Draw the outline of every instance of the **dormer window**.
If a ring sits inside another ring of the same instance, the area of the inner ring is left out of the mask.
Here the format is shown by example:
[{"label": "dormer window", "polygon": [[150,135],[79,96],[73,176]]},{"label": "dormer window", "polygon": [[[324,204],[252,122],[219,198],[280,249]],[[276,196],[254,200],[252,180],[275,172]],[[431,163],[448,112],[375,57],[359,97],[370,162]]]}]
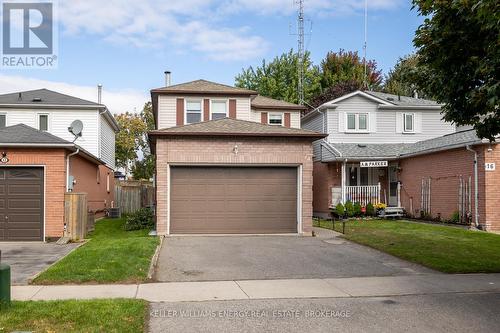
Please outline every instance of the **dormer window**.
[{"label": "dormer window", "polygon": [[213,120],[222,119],[227,117],[227,101],[225,100],[212,100],[211,105],[211,120]]},{"label": "dormer window", "polygon": [[283,114],[279,113],[273,113],[269,114],[269,119],[268,121],[269,125],[276,125],[280,126],[283,125]]},{"label": "dormer window", "polygon": [[186,102],[186,114],[185,118],[186,120],[186,124],[201,122],[201,118],[202,114],[201,109],[201,100],[189,100],[187,101]]}]

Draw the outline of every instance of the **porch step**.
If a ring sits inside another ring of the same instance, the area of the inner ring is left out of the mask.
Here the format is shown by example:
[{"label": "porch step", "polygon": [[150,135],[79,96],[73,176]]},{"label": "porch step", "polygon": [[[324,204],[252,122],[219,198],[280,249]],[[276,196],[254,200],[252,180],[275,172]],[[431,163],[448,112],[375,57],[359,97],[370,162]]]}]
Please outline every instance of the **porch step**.
[{"label": "porch step", "polygon": [[386,207],[384,211],[379,215],[382,217],[400,217],[404,216],[404,208],[402,207]]}]

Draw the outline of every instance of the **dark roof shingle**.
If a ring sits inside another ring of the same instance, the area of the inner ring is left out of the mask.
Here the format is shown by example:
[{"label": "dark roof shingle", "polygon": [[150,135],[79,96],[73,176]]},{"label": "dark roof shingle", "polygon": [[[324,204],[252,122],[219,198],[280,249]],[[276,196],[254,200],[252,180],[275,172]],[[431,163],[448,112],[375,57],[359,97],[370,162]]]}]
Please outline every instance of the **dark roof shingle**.
[{"label": "dark roof shingle", "polygon": [[370,95],[383,100],[399,106],[438,106],[441,105],[432,100],[411,97],[405,96],[400,96],[381,92],[369,91],[363,91]]},{"label": "dark roof shingle", "polygon": [[24,91],[0,95],[0,105],[5,104],[16,104],[20,105],[27,104],[58,105],[66,105],[70,106],[79,105],[100,107],[100,104],[90,101],[67,95],[46,89],[38,89],[36,90]]},{"label": "dark roof shingle", "polygon": [[308,109],[301,105],[296,104],[288,102],[267,97],[259,95],[256,96],[251,99],[251,106],[255,108],[273,109],[294,110],[303,110]]},{"label": "dark roof shingle", "polygon": [[307,130],[277,126],[267,125],[255,122],[228,118],[215,120],[162,129],[156,130],[149,132],[151,136],[163,136],[167,135],[172,136],[182,135],[185,136],[241,136],[296,137],[321,138],[325,137],[325,134]]},{"label": "dark roof shingle", "polygon": [[213,82],[201,79],[193,81],[154,89],[153,88],[152,92],[159,93],[179,93],[202,94],[221,94],[244,95],[254,95],[258,93],[255,91],[231,86]]},{"label": "dark roof shingle", "polygon": [[51,145],[52,144],[67,145],[69,146],[74,144],[65,140],[46,132],[38,130],[24,124],[15,125],[6,127],[0,129],[0,144],[45,144]]}]

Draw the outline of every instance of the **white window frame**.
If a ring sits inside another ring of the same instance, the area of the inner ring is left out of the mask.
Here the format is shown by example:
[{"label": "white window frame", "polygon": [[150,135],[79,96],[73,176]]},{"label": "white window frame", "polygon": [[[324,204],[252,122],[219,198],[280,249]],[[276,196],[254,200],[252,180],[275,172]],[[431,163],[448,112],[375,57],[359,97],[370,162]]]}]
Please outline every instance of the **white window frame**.
[{"label": "white window frame", "polygon": [[0,116],[3,116],[1,115],[5,116],[5,127],[6,127],[10,126],[8,124],[8,113],[6,112],[0,112]]},{"label": "white window frame", "polygon": [[[188,115],[187,104],[190,103],[199,103],[200,105],[200,121],[198,122],[202,122],[204,121],[203,116],[204,112],[203,108],[203,104],[204,104],[202,99],[185,99],[184,106],[184,123],[185,125],[190,124],[194,124],[192,123],[188,123],[187,120],[187,113]],[[195,112],[191,112],[189,113],[193,113]]]},{"label": "white window frame", "polygon": [[[370,118],[369,113],[363,112],[353,113],[355,112],[347,112],[345,115],[345,132],[350,133],[369,133],[370,125]],[[359,116],[361,115],[365,115],[366,117],[366,129],[360,129],[359,126]],[[353,129],[349,129],[348,126],[348,121],[349,115],[354,115],[355,117],[355,128]]]},{"label": "white window frame", "polygon": [[47,128],[46,132],[50,132],[51,128],[51,118],[49,113],[37,113],[36,117],[36,121],[37,129],[40,130],[40,116],[47,116]]},{"label": "white window frame", "polygon": [[[284,126],[284,114],[282,113],[269,113],[268,116],[268,125],[275,126]],[[281,120],[281,123],[279,124],[272,124],[271,121],[271,117],[273,116],[279,116]]]},{"label": "white window frame", "polygon": [[[415,113],[403,113],[403,119],[402,123],[403,127],[403,133],[415,133]],[[407,130],[406,125],[406,118],[407,116],[411,116],[412,118],[412,128],[411,130]]]},{"label": "white window frame", "polygon": [[[210,102],[210,111],[209,120],[214,120],[212,119],[213,109],[213,103],[222,102],[226,103],[225,104],[225,115],[226,119],[228,117],[229,109],[229,100],[227,99],[211,99]],[[219,113],[218,111],[217,113]]]}]

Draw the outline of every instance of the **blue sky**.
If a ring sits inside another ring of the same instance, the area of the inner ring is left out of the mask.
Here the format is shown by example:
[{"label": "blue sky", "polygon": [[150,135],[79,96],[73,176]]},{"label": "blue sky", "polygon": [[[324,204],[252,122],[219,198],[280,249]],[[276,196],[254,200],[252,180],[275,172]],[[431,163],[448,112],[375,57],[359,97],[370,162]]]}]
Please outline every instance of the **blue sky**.
[{"label": "blue sky", "polygon": [[[115,113],[137,109],[149,98],[149,89],[163,85],[163,70],[171,70],[173,84],[201,78],[233,85],[235,75],[250,65],[259,65],[263,58],[270,59],[296,46],[296,36],[290,35],[290,25],[295,28],[296,8],[293,0],[151,0],[135,1],[113,0],[59,0],[59,64],[56,70],[3,70],[0,74],[0,92],[7,92],[45,87],[89,99],[95,99],[95,85],[101,82],[104,86],[103,102]],[[318,64],[328,51],[341,49],[362,51],[363,37],[363,0],[305,0],[306,16],[312,23],[312,34],[306,37],[307,48],[311,53],[314,62]],[[368,59],[375,59],[385,74],[394,65],[398,58],[413,51],[412,41],[415,29],[423,21],[411,7],[410,1],[400,0],[368,0],[369,5],[368,34]]]}]

